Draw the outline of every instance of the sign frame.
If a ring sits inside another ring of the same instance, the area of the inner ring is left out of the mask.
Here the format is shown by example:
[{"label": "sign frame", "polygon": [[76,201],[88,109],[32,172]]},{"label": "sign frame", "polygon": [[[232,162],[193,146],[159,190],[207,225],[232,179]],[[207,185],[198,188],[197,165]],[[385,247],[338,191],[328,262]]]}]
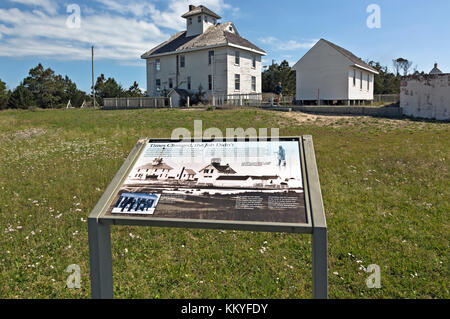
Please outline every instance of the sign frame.
[{"label": "sign frame", "polygon": [[[150,218],[142,216],[110,216],[106,214],[124,182],[129,175],[148,143],[168,143],[187,142],[184,140],[162,139],[140,138],[137,143],[88,217],[88,225],[90,260],[91,296],[95,299],[113,299],[113,277],[110,232],[110,226],[120,225],[152,227],[187,228],[271,232],[312,234],[312,259],[313,297],[317,299],[328,299],[327,239],[327,227],[313,143],[312,136],[306,135],[301,137],[281,137],[273,140],[269,137],[259,138],[235,138],[232,142],[251,142],[276,140],[281,141],[299,141],[300,160],[303,184],[307,222],[302,224],[292,223],[242,221],[203,220],[171,218]],[[211,142],[211,140],[203,140],[192,139],[191,142]],[[231,142],[226,139],[222,141]]]}]

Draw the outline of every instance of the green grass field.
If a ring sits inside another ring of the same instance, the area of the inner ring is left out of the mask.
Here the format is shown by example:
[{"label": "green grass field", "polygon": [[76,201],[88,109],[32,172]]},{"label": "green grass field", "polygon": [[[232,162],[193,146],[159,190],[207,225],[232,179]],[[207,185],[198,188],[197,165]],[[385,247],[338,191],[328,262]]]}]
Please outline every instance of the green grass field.
[{"label": "green grass field", "polygon": [[[329,289],[331,298],[449,298],[449,186],[450,124],[380,119],[364,117],[331,117],[245,109],[222,111],[147,110],[113,111],[79,110],[39,111],[0,111],[0,298],[90,298],[90,292],[87,217],[139,137],[170,137],[173,128],[184,127],[193,130],[194,119],[203,119],[203,128],[280,128],[280,135],[313,135],[329,231]],[[303,235],[129,227],[112,227],[112,244],[115,298],[311,298],[311,259],[310,236]],[[67,289],[65,269],[73,263],[81,267],[81,289]],[[368,274],[364,270],[370,263],[381,266],[381,289],[370,289],[365,285]]]}]

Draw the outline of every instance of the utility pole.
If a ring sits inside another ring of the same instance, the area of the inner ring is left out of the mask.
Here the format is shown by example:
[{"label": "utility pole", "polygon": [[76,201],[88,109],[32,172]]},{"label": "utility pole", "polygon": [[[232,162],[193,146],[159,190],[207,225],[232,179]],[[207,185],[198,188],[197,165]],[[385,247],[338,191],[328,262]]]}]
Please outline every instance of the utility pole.
[{"label": "utility pole", "polygon": [[92,87],[93,103],[93,107],[95,107],[95,95],[94,78],[94,46],[91,47],[92,61]]}]

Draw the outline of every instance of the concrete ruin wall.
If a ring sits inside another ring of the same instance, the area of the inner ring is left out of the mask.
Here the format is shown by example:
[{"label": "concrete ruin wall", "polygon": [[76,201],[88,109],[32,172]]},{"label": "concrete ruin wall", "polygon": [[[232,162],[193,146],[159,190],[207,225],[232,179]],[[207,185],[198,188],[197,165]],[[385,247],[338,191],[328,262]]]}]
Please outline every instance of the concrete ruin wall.
[{"label": "concrete ruin wall", "polygon": [[417,75],[405,77],[403,78],[401,83],[400,104],[403,110],[403,115],[421,118],[443,120],[450,120],[450,74],[441,74],[439,75]]}]

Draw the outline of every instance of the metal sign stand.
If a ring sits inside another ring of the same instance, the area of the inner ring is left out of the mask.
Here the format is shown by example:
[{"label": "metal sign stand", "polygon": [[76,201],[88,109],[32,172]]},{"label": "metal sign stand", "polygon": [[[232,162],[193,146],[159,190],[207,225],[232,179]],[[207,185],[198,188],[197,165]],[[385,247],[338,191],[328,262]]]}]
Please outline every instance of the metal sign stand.
[{"label": "metal sign stand", "polygon": [[306,207],[310,221],[306,224],[263,223],[259,222],[242,222],[238,223],[227,221],[196,221],[180,219],[161,219],[155,218],[144,220],[131,217],[123,218],[106,218],[104,213],[116,194],[149,139],[142,139],[138,142],[117,174],[91,213],[88,219],[88,225],[90,257],[91,296],[95,299],[113,299],[113,276],[110,231],[110,225],[120,225],[166,227],[187,228],[216,229],[254,231],[300,233],[312,234],[312,277],[313,299],[328,299],[327,239],[327,228],[313,144],[311,136],[304,136],[300,138],[302,158],[301,157]]}]

